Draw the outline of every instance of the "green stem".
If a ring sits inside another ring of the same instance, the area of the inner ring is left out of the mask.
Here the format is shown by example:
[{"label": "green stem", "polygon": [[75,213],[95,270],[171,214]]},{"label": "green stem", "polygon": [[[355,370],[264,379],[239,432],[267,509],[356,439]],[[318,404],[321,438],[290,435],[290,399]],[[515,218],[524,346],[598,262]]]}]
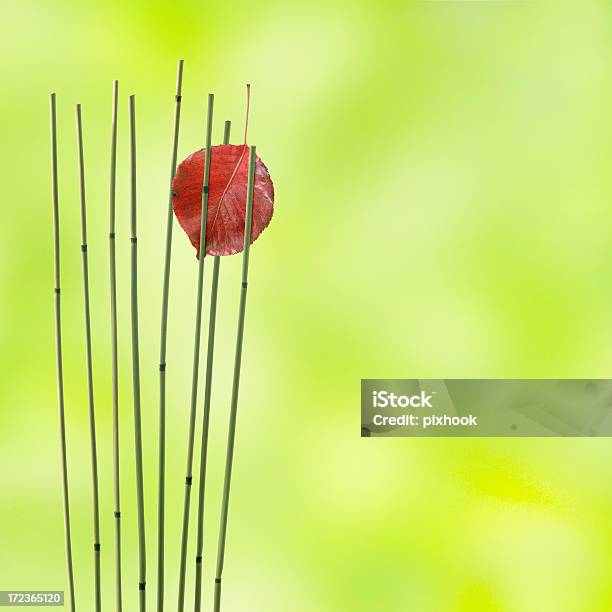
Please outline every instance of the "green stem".
[{"label": "green stem", "polygon": [[111,315],[111,353],[112,387],[113,444],[114,513],[115,551],[115,590],[116,612],[122,612],[121,540],[120,503],[120,479],[119,428],[118,373],[117,305],[116,274],[115,223],[116,167],[117,128],[118,92],[118,81],[114,80],[113,88],[110,169],[110,198],[109,207],[110,211],[109,236],[110,297]]},{"label": "green stem", "polygon": [[210,167],[211,158],[212,121],[213,113],[214,95],[209,93],[206,138],[206,155],[203,181],[200,238],[200,246],[198,268],[198,285],[197,292],[192,381],[186,474],[181,546],[179,578],[178,611],[182,612],[184,607],[186,564],[189,524],[190,501],[194,447],[200,350],[201,323],[204,270],[204,264],[206,249],[206,227],[208,204]]},{"label": "green stem", "polygon": [[173,219],[172,196],[172,181],[176,172],[182,92],[182,77],[184,60],[179,60],[178,67],[175,101],[175,110],[170,181],[166,226],[166,238],[161,323],[159,371],[159,453],[158,476],[158,542],[157,589],[157,612],[162,612],[164,608],[164,582],[165,564],[164,560],[165,544],[164,538],[165,528],[165,433],[166,411],[166,355],[168,310]]},{"label": "green stem", "polygon": [[214,612],[220,612],[221,592],[221,582],[224,563],[228,516],[231,479],[232,473],[237,414],[238,397],[240,378],[248,280],[248,273],[254,187],[256,156],[256,146],[251,146],[250,151],[244,239],[242,269],[242,276],[237,337],[236,345],[228,438],[219,536],[214,596]]},{"label": "green stem", "polygon": [[81,245],[85,319],[86,357],[90,435],[93,494],[94,565],[95,587],[95,612],[101,611],[100,542],[98,483],[97,451],[94,400],[92,354],[90,306],[88,264],[86,211],[85,182],[83,144],[81,109],[81,105],[77,103],[76,111],[79,170],[81,217]]},{"label": "green stem", "polygon": [[67,452],[65,421],[63,373],[61,318],[60,258],[60,238],[59,215],[57,142],[56,111],[56,93],[51,93],[50,98],[50,116],[51,138],[52,168],[53,237],[54,249],[54,278],[55,282],[54,293],[57,387],[62,480],[62,491],[66,565],[68,585],[68,602],[71,612],[75,612],[74,579],[72,551],[68,483]]},{"label": "green stem", "polygon": [[146,612],[146,557],[143,474],[141,412],[140,383],[139,342],[138,319],[137,244],[136,175],[136,149],[135,126],[135,98],[132,94],[129,99],[131,177],[131,319],[134,415],[135,438],[136,474],[138,531],[139,555],[139,606],[140,612]]},{"label": "green stem", "polygon": [[[213,366],[217,300],[220,264],[221,257],[215,256],[214,261],[209,318],[208,340],[203,414],[199,481],[198,520],[196,562],[195,597],[194,612],[200,612],[201,608],[202,563],[203,545],[204,511],[207,456]],[[231,121],[226,121],[225,125],[223,145],[229,144]]]}]

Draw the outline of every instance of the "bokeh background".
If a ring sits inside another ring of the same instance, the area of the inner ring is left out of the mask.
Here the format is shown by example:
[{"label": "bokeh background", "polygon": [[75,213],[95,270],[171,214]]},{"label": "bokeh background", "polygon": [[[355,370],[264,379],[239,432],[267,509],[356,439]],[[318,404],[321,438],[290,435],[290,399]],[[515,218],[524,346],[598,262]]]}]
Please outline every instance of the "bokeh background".
[{"label": "bokeh background", "polygon": [[[141,277],[142,376],[149,593],[155,590],[157,390],[161,280],[176,61],[186,59],[180,158],[203,145],[206,93],[216,92],[215,139],[220,140],[224,118],[234,120],[234,143],[241,140],[245,82],[254,83],[250,140],[270,168],[277,192],[274,221],[253,247],[223,610],[258,612],[406,611],[579,612],[612,609],[612,441],[604,439],[362,439],[359,435],[360,378],[531,377],[609,377],[612,370],[612,69],[612,9],[608,2],[398,2],[334,1],[232,3],[26,0],[4,4],[0,22],[3,207],[0,249],[0,589],[65,589],[54,357],[48,93],[57,90],[58,103],[67,425],[78,610],[93,610],[90,476],[78,219],[74,103],[83,103],[101,492],[104,609],[113,604],[110,355],[107,232],[111,82],[120,79],[118,217],[125,610],[136,610],[137,560],[129,331],[127,94],[137,94]],[[174,609],[187,430],[196,271],[193,249],[176,226],[170,303],[167,542],[167,609]],[[205,541],[205,609],[210,608],[238,300],[240,256],[222,261]],[[194,542],[190,541],[188,609],[192,600]]]}]

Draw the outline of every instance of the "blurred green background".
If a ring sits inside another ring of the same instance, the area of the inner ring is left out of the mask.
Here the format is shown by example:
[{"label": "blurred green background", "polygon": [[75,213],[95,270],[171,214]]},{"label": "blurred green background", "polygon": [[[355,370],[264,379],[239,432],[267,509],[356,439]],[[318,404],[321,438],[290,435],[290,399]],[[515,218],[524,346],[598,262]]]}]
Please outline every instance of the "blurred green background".
[{"label": "blurred green background", "polygon": [[[78,610],[93,610],[90,476],[78,219],[74,103],[83,103],[101,492],[104,609],[113,604],[110,365],[107,231],[111,83],[120,80],[118,217],[125,609],[136,609],[137,560],[129,328],[127,94],[137,95],[141,276],[142,379],[149,593],[155,590],[157,391],[161,281],[176,61],[186,59],[180,159],[203,144],[206,94],[216,92],[216,141],[226,118],[234,120],[234,142],[241,142],[245,81],[254,83],[250,139],[270,169],[277,190],[274,221],[253,247],[224,593],[224,611],[274,612],[397,611],[578,612],[612,610],[612,441],[603,439],[360,439],[358,430],[360,378],[529,377],[609,377],[612,370],[612,173],[612,9],[608,2],[396,2],[334,1],[233,3],[24,1],[4,3],[1,24],[4,216],[0,255],[0,496],[0,589],[65,589],[54,355],[48,93],[58,91],[67,424]],[[172,271],[168,360],[167,610],[174,609],[187,430],[196,270],[193,248],[176,227]],[[240,256],[222,262],[205,542],[205,608],[210,608],[238,300]],[[192,604],[194,540],[189,551],[188,610]]]}]

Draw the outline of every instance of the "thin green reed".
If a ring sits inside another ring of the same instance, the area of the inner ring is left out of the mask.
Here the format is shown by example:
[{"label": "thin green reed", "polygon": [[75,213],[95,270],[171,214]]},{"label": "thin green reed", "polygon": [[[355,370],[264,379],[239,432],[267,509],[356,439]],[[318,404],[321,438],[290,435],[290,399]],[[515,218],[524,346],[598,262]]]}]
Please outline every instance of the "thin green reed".
[{"label": "thin green reed", "polygon": [[81,246],[84,300],[85,322],[86,358],[90,435],[93,497],[94,567],[95,603],[95,612],[100,612],[101,608],[100,545],[100,533],[98,483],[97,451],[95,417],[93,378],[91,328],[87,239],[86,200],[82,123],[81,110],[81,104],[76,104],[76,113],[77,135],[79,172],[81,223]]},{"label": "thin green reed", "polygon": [[178,67],[175,101],[175,107],[172,154],[168,205],[167,209],[165,255],[164,266],[160,345],[159,374],[159,436],[158,481],[158,554],[157,577],[157,612],[162,612],[164,608],[164,584],[165,564],[164,560],[165,544],[164,538],[165,530],[165,434],[166,412],[166,355],[168,310],[173,220],[172,195],[172,181],[176,172],[182,93],[183,60],[179,60]]},{"label": "thin green reed", "polygon": [[110,161],[109,216],[109,253],[110,287],[111,335],[112,404],[113,434],[113,472],[114,506],[115,560],[115,590],[116,612],[122,612],[122,586],[120,490],[119,421],[118,378],[117,290],[116,283],[115,217],[116,181],[117,118],[118,104],[118,81],[115,80],[113,84]]},{"label": "thin green reed", "polygon": [[[202,574],[205,489],[210,411],[215,334],[217,298],[219,279],[220,264],[221,256],[215,256],[214,260],[211,291],[206,369],[203,416],[201,440],[201,448],[199,482],[198,515],[195,590],[195,599],[194,608],[195,612],[201,612],[201,594]],[[231,121],[226,121],[225,124],[223,144],[229,144],[231,125]]]},{"label": "thin green reed", "polygon": [[196,316],[194,338],[194,346],[191,397],[185,489],[179,576],[178,611],[183,612],[184,606],[187,549],[188,541],[189,519],[193,461],[199,368],[202,304],[204,272],[204,264],[206,249],[206,228],[208,204],[210,168],[211,162],[211,148],[214,95],[208,94],[208,107],[206,137],[206,153],[202,192],[202,199],[199,258],[198,267],[198,281],[196,307]]},{"label": "thin green reed", "polygon": [[235,441],[236,424],[244,329],[248,280],[248,273],[254,187],[256,158],[256,147],[251,145],[250,150],[244,237],[241,290],[240,297],[238,327],[235,356],[231,402],[226,461],[220,525],[214,595],[214,612],[220,612],[221,598],[221,584],[225,553],[230,491]]},{"label": "thin green reed", "polygon": [[140,382],[138,304],[138,278],[137,239],[137,204],[136,181],[136,137],[135,114],[135,95],[130,95],[129,100],[130,144],[130,166],[131,204],[130,208],[131,242],[131,324],[132,346],[133,392],[135,438],[137,511],[138,525],[139,566],[139,606],[140,612],[146,612],[146,555],[145,532],[144,499],[142,444]]},{"label": "thin green reed", "polygon": [[58,178],[57,133],[56,108],[56,93],[51,93],[50,99],[51,156],[52,160],[52,190],[53,224],[54,266],[54,300],[56,355],[57,388],[62,480],[62,492],[65,544],[65,552],[68,588],[68,602],[71,612],[75,612],[74,581],[68,484],[67,451],[65,421],[63,374],[62,338],[61,317],[60,254],[59,197]]}]

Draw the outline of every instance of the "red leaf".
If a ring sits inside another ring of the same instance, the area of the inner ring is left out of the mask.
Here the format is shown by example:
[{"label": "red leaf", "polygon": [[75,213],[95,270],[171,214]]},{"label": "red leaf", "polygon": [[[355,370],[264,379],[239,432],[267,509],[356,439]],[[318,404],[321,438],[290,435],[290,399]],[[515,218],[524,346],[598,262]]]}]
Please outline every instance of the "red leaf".
[{"label": "red leaf", "polygon": [[[243,250],[247,190],[249,149],[247,145],[218,145],[212,147],[206,232],[206,253],[214,256],[235,254]],[[200,245],[202,190],[206,150],[202,149],[193,153],[180,163],[172,185],[173,193],[173,208],[180,225],[184,229],[199,255]],[[273,213],[274,189],[268,170],[258,155],[256,161],[253,207],[253,218],[250,241],[253,242],[268,225]]]}]

